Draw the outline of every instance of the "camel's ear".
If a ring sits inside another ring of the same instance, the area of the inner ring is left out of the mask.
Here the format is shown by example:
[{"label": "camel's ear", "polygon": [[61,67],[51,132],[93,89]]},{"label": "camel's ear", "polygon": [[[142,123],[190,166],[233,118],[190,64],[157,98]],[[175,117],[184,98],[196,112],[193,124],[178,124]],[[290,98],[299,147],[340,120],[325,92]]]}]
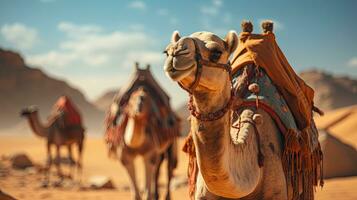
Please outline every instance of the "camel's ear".
[{"label": "camel's ear", "polygon": [[226,49],[230,52],[228,53],[232,53],[236,48],[238,44],[238,36],[236,32],[234,31],[229,31],[224,40],[227,46],[226,45]]},{"label": "camel's ear", "polygon": [[139,68],[139,62],[135,62],[135,68],[138,72]]},{"label": "camel's ear", "polygon": [[174,31],[171,37],[171,41],[172,43],[176,43],[181,37],[178,31],[176,31],[178,30]]}]

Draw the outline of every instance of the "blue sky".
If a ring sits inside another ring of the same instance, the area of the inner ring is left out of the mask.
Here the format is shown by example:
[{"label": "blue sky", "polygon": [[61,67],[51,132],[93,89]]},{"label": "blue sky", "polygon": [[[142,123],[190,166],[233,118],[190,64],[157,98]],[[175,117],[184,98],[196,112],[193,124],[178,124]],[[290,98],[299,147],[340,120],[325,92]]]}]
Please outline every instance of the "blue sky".
[{"label": "blue sky", "polygon": [[75,1],[67,0],[0,0],[0,48],[16,50],[21,53],[29,65],[41,68],[51,75],[65,80],[75,87],[81,89],[91,101],[108,89],[117,88],[128,80],[130,74],[133,70],[133,61],[140,61],[142,65],[151,64],[155,76],[172,97],[173,105],[178,106],[186,100],[186,95],[164,75],[162,68],[164,56],[161,52],[169,41],[171,33],[175,30],[179,30],[182,35],[187,35],[197,31],[211,31],[223,37],[228,30],[240,31],[240,22],[244,19],[251,20],[255,26],[255,32],[260,32],[259,24],[262,19],[271,19],[276,22],[275,31],[278,42],[292,65],[298,71],[314,67],[336,73],[357,77],[357,28],[356,24],[357,16],[357,1],[308,0],[298,1],[279,0],[279,1],[204,0],[191,1],[187,0],[173,1],[163,1],[155,0],[145,1],[113,0],[91,1],[79,0]]}]

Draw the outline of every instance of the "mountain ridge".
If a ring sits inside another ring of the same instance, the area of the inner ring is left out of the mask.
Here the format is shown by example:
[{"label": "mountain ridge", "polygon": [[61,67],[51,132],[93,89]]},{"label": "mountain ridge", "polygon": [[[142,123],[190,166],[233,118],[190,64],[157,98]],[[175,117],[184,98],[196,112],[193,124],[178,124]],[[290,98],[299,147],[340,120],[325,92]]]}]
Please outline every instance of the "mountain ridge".
[{"label": "mountain ridge", "polygon": [[0,112],[0,129],[8,129],[16,126],[24,120],[19,117],[19,113],[22,108],[32,105],[37,105],[39,108],[40,116],[42,121],[46,121],[46,116],[50,113],[52,106],[61,95],[65,95],[69,96],[79,109],[84,121],[84,125],[89,129],[89,132],[96,132],[100,130],[104,116],[103,112],[98,109],[90,102],[86,98],[80,90],[71,86],[65,81],[48,75],[40,69],[29,67],[25,62],[21,55],[13,51],[0,49],[0,105],[2,105],[2,112]]}]

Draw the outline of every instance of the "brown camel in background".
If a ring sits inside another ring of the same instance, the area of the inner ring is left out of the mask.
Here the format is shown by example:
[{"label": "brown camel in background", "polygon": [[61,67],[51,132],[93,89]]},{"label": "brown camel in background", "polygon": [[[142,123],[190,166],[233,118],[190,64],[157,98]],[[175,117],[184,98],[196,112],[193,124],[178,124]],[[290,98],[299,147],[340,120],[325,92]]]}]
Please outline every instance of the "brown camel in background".
[{"label": "brown camel in background", "polygon": [[[173,171],[177,164],[177,142],[175,136],[165,135],[167,133],[160,132],[159,122],[154,120],[162,121],[159,115],[159,111],[152,110],[155,106],[152,98],[148,92],[142,87],[140,87],[131,94],[127,105],[124,109],[124,113],[121,120],[125,120],[125,128],[119,148],[119,155],[121,162],[128,172],[131,184],[131,188],[134,193],[134,199],[141,199],[140,194],[136,180],[134,160],[137,156],[142,156],[144,161],[145,169],[145,177],[146,177],[144,193],[144,199],[159,199],[158,186],[158,179],[160,166],[164,158],[167,157],[168,161],[168,177],[166,199],[170,199],[170,183],[173,176]],[[113,109],[114,102],[109,114],[114,116],[117,112],[117,109]]]},{"label": "brown camel in background", "polygon": [[73,171],[73,167],[75,163],[72,156],[72,145],[76,144],[78,148],[77,173],[79,176],[79,180],[81,180],[82,162],[82,156],[84,137],[84,128],[80,126],[67,127],[63,127],[63,115],[53,117],[44,125],[40,120],[38,114],[38,109],[33,106],[21,110],[21,115],[27,118],[30,126],[33,132],[38,136],[47,140],[47,168],[45,178],[44,187],[47,187],[49,183],[51,166],[53,161],[51,155],[51,147],[54,146],[56,147],[56,154],[55,163],[57,170],[57,174],[61,179],[59,183],[63,180],[63,176],[60,165],[61,161],[60,148],[62,146],[66,146],[68,150],[68,157],[70,162],[71,170],[71,174]]}]

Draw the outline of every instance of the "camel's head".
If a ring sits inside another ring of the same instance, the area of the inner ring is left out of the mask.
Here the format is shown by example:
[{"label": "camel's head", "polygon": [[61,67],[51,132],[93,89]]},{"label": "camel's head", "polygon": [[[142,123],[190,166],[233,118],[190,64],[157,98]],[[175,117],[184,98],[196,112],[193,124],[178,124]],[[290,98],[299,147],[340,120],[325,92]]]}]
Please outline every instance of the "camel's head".
[{"label": "camel's head", "polygon": [[24,117],[30,116],[30,115],[38,112],[38,108],[35,106],[32,106],[25,108],[21,110],[20,115]]},{"label": "camel's head", "polygon": [[181,37],[177,31],[172,34],[171,43],[166,47],[165,52],[167,55],[164,68],[168,76],[173,80],[180,83],[184,88],[189,89],[196,80],[196,74],[198,63],[198,57],[199,55],[201,60],[209,61],[209,63],[202,63],[202,70],[199,81],[194,90],[206,90],[219,91],[222,86],[222,80],[228,79],[228,74],[225,70],[213,67],[207,67],[210,63],[223,65],[228,63],[231,53],[236,49],[238,42],[238,35],[233,31],[228,32],[224,40],[214,34],[209,32],[197,32],[187,37]]},{"label": "camel's head", "polygon": [[141,87],[139,88],[131,94],[128,104],[129,108],[128,113],[129,111],[129,116],[137,119],[141,119],[147,116],[148,116],[151,106],[151,100],[145,88],[143,87]]}]

